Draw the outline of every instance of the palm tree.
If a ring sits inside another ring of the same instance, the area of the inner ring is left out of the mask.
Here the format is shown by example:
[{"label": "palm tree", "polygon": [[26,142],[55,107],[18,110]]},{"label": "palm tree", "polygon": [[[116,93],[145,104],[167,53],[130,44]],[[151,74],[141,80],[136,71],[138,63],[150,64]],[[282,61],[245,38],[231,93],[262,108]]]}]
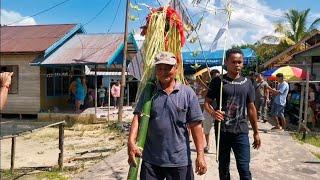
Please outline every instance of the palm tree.
[{"label": "palm tree", "polygon": [[307,21],[310,10],[310,9],[299,11],[294,9],[290,9],[289,11],[284,14],[286,21],[287,22],[280,22],[275,25],[275,31],[278,35],[279,36],[272,35],[263,37],[262,39],[271,42],[279,42],[279,45],[289,46],[294,44],[301,40],[304,37],[309,34],[314,30],[315,30],[318,25],[320,25],[320,17],[315,19],[307,29]]}]

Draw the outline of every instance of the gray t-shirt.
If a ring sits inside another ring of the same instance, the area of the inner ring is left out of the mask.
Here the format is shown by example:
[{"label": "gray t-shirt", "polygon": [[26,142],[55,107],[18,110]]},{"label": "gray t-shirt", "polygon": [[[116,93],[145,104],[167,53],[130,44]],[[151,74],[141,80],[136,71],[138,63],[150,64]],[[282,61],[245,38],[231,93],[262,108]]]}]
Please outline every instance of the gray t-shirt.
[{"label": "gray t-shirt", "polygon": [[[255,95],[253,86],[251,81],[247,78],[241,76],[236,79],[232,79],[226,75],[224,75],[223,80],[222,106],[222,109],[225,113],[224,119],[221,123],[221,132],[240,133],[248,133],[248,127],[246,115],[247,104],[255,101]],[[220,101],[220,94],[221,80],[219,76],[210,82],[209,89],[207,95],[207,97],[213,100],[216,100],[218,105]],[[216,111],[219,107],[215,107]],[[216,121],[214,125],[217,125]]]},{"label": "gray t-shirt", "polygon": [[259,99],[260,99],[264,98],[265,94],[264,92],[265,88],[267,88],[269,86],[267,82],[265,81],[261,81],[263,82],[257,82],[255,86],[255,93],[256,97],[254,98]]},{"label": "gray t-shirt", "polygon": [[98,90],[99,98],[104,98],[105,96],[106,91],[105,88],[99,88]]},{"label": "gray t-shirt", "polygon": [[[187,126],[188,123],[200,121],[204,120],[197,96],[190,87],[177,82],[172,93],[168,95],[161,87],[158,82],[153,95],[152,105],[146,142],[144,147],[142,159],[148,163],[163,167],[177,167],[186,166],[191,164],[191,156]],[[144,100],[144,92],[143,92],[134,111],[134,114],[141,113]]]}]

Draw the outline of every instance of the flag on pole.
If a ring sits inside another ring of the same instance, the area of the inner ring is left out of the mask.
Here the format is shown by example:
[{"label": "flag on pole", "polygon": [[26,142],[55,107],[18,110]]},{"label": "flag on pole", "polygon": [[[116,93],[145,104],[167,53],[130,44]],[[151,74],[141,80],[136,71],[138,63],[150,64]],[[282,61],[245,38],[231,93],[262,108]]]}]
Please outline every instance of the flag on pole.
[{"label": "flag on pole", "polygon": [[211,51],[212,51],[216,50],[218,42],[218,41],[223,35],[228,28],[228,24],[227,22],[222,26],[224,27],[221,27],[216,35],[214,40],[211,45],[210,50]]}]

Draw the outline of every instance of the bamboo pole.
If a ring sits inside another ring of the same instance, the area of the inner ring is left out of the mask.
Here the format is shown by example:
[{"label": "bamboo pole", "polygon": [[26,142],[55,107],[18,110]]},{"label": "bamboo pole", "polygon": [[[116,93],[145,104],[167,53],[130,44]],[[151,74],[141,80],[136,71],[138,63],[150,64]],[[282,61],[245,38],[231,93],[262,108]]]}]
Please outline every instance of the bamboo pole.
[{"label": "bamboo pole", "polygon": [[[148,81],[148,82],[145,88],[144,92],[147,92],[143,95],[145,95],[145,99],[146,98],[144,103],[142,112],[142,116],[139,122],[139,130],[137,140],[137,146],[141,149],[143,150],[146,138],[148,127],[151,109],[152,101],[152,96],[154,85],[151,81]],[[131,166],[130,167],[128,175],[128,180],[136,180],[137,178],[139,167],[141,161],[141,157],[136,157],[137,167]]]},{"label": "bamboo pole", "polygon": [[[228,22],[227,29],[225,33],[224,47],[223,52],[223,58],[221,64],[221,68],[222,66],[223,68],[224,62],[226,57],[225,56],[226,49],[227,37],[227,33],[229,30],[230,21],[231,15],[231,3],[229,0],[227,6],[226,10],[228,13]],[[217,139],[216,156],[216,160],[217,164],[219,162],[219,158],[220,142],[221,125],[221,121],[219,121],[217,131],[218,129],[217,136],[216,140]],[[220,111],[222,111],[222,104],[223,86],[223,73],[224,69],[222,68],[220,78],[221,76],[220,91],[219,108]]]}]

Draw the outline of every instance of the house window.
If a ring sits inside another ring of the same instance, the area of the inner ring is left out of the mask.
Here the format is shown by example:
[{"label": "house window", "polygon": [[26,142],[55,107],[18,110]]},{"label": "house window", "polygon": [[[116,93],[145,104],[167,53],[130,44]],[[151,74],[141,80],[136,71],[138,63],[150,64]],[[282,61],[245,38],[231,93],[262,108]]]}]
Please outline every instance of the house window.
[{"label": "house window", "polygon": [[46,81],[47,96],[59,96],[68,95],[68,89],[70,84],[70,80],[69,76],[70,68],[47,68]]},{"label": "house window", "polygon": [[13,77],[12,75],[11,83],[9,91],[9,94],[18,94],[18,84],[19,74],[19,70],[18,65],[9,65],[5,66],[0,66],[1,70],[0,71],[3,72],[13,72]]}]

